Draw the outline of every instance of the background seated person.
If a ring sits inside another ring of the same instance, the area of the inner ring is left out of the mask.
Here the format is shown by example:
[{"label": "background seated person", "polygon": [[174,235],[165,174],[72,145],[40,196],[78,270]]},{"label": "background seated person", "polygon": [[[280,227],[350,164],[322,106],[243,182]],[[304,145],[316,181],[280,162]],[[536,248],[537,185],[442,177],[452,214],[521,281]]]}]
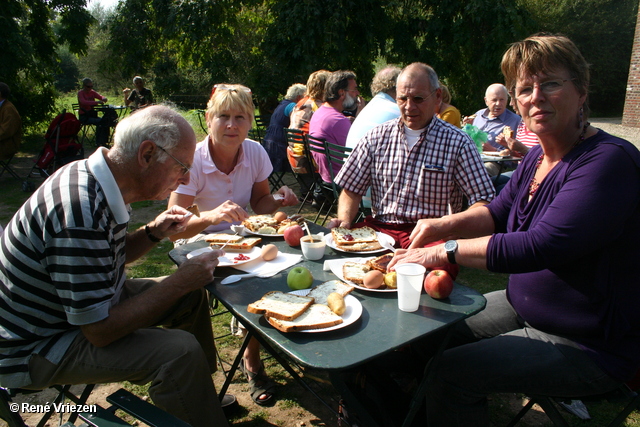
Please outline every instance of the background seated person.
[{"label": "background seated person", "polygon": [[0,160],[7,160],[17,153],[20,147],[22,134],[22,125],[21,118],[16,108],[8,99],[10,92],[10,88],[6,83],[0,82]]},{"label": "background seated person", "polygon": [[[503,191],[488,206],[441,218],[421,221],[412,234],[411,250],[397,250],[389,268],[404,262],[417,262],[429,268],[448,260],[470,267],[510,274],[507,290],[488,293],[485,310],[460,323],[452,340],[457,345],[443,353],[427,392],[428,426],[490,426],[487,396],[493,393],[523,393],[528,395],[565,396],[595,395],[612,391],[634,376],[640,365],[640,312],[637,307],[640,295],[640,153],[631,143],[589,126],[586,101],[589,84],[589,66],[574,44],[564,36],[541,34],[513,44],[503,56],[501,67],[508,87],[512,90],[526,126],[539,137],[540,145],[530,150]],[[440,239],[455,239],[445,245],[421,248],[425,243]],[[554,111],[553,120],[537,113],[541,110]]]},{"label": "background seated person", "polygon": [[154,103],[152,92],[148,88],[144,87],[144,81],[141,76],[137,76],[133,78],[133,82],[135,89],[126,88],[123,90],[125,105],[130,106],[133,110],[145,107]]},{"label": "background seated person", "polygon": [[298,83],[289,87],[284,98],[278,105],[271,116],[270,121],[263,139],[263,144],[269,156],[274,171],[279,172],[283,172],[290,171],[286,150],[288,146],[287,137],[285,129],[290,127],[290,115],[297,103],[304,97],[306,90],[304,85]]},{"label": "background seated person", "polygon": [[92,124],[96,125],[95,137],[97,146],[105,146],[108,144],[110,135],[110,127],[113,125],[114,115],[117,122],[117,114],[111,109],[108,110],[110,114],[103,112],[103,116],[99,117],[97,112],[93,106],[106,104],[107,98],[102,96],[93,89],[93,81],[89,78],[85,78],[82,83],[83,87],[77,95],[79,106],[79,120],[84,124]]},{"label": "background seated person", "polygon": [[442,100],[441,104],[437,107],[437,117],[461,129],[461,114],[459,110],[455,107],[450,104],[451,100],[451,96],[450,92],[446,86],[440,83],[440,87],[442,90]]},{"label": "background seated person", "polygon": [[451,212],[460,212],[463,208],[463,196],[467,197],[471,207],[482,206],[494,198],[494,188],[485,170],[475,145],[467,135],[458,128],[435,117],[435,107],[441,103],[441,96],[437,74],[430,66],[420,63],[414,63],[404,68],[397,81],[397,101],[402,117],[375,127],[364,136],[349,157],[335,180],[343,189],[339,199],[338,216],[329,223],[328,228],[338,226],[350,228],[359,225],[352,223],[357,214],[361,200],[367,189],[371,185],[372,216],[365,219],[365,224],[394,237],[397,246],[407,248],[410,243],[409,237],[418,221],[424,218],[439,218]]},{"label": "background seated person", "polygon": [[[285,198],[276,201],[270,191],[268,178],[273,170],[265,149],[257,142],[246,138],[253,122],[254,106],[250,89],[241,85],[219,84],[214,87],[205,116],[209,134],[204,140],[197,144],[189,182],[181,184],[170,196],[168,206],[187,207],[192,204],[198,204],[200,217],[192,216],[185,230],[172,236],[176,245],[203,239],[207,233],[229,229],[231,224],[237,224],[249,216],[246,209],[249,204],[256,214],[270,214],[285,206],[292,206],[298,203],[297,196],[285,185],[276,192]],[[267,377],[260,359],[259,342],[254,337],[245,351],[242,368],[248,378],[251,388],[251,396],[255,403],[263,405],[273,402],[275,384]]]},{"label": "background seated person", "polygon": [[0,238],[0,315],[3,320],[0,330],[0,384],[5,387],[41,390],[53,385],[109,383],[127,381],[140,385],[150,383],[149,392],[154,404],[195,427],[228,426],[210,375],[216,370],[216,352],[205,285],[211,282],[221,252],[217,250],[184,263],[170,276],[146,279],[127,279],[125,265],[138,259],[164,238],[184,228],[187,210],[176,207],[162,213],[155,220],[138,230],[127,231],[132,202],[146,200],[163,200],[177,185],[190,181],[181,164],[191,165],[196,144],[195,135],[187,121],[170,108],[155,106],[126,118],[119,124],[113,149],[99,148],[88,158],[65,165],[44,182],[13,217]]}]

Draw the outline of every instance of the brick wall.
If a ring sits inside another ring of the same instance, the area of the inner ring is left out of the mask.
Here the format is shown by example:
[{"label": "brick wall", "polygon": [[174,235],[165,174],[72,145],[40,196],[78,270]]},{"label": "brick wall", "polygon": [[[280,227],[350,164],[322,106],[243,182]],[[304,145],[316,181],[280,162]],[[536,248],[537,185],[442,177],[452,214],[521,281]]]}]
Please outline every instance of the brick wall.
[{"label": "brick wall", "polygon": [[[629,73],[626,91],[624,111],[623,110],[622,126],[640,127],[640,20],[637,19]],[[640,19],[640,9],[638,13]]]}]

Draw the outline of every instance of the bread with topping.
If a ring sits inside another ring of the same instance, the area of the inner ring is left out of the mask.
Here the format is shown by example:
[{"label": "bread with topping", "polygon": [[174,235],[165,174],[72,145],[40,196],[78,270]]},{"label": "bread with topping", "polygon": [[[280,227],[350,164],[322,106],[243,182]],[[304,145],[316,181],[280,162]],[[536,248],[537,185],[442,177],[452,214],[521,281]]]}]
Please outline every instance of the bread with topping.
[{"label": "bread with topping", "polygon": [[271,291],[266,294],[259,300],[247,306],[247,312],[258,314],[263,314],[268,318],[272,318],[280,320],[291,321],[302,315],[314,302],[313,298],[305,296],[301,296],[289,293],[285,293],[278,291]]},{"label": "bread with topping", "polygon": [[340,294],[343,298],[347,295],[354,290],[354,287],[345,283],[340,280],[330,280],[319,285],[311,289],[311,290],[306,296],[314,298],[315,304],[323,304],[327,305],[327,299],[328,295],[334,292]]}]

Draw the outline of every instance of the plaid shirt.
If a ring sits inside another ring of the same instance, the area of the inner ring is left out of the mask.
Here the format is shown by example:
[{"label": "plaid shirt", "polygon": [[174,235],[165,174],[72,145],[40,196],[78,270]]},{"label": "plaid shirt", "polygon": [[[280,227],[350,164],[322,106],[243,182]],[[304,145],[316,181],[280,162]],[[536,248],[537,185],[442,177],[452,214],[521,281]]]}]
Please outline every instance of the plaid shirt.
[{"label": "plaid shirt", "polygon": [[449,203],[453,213],[461,212],[463,203],[463,196],[467,195],[469,206],[481,200],[490,201],[495,197],[495,190],[474,143],[463,131],[435,117],[410,151],[404,133],[404,125],[401,118],[389,121],[372,129],[360,141],[335,179],[342,188],[363,196],[371,185],[372,211],[374,218],[387,223],[414,223],[423,218],[438,218],[447,214]]}]

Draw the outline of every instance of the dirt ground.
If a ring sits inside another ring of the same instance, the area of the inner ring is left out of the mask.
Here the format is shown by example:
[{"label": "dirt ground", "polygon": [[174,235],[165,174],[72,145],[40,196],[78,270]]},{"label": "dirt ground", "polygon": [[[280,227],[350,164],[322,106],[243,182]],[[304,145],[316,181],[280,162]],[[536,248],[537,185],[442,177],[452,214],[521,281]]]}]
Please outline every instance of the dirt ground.
[{"label": "dirt ground", "polygon": [[[238,372],[228,392],[236,396],[239,404],[229,415],[233,425],[270,426],[293,427],[339,425],[333,413],[299,385],[285,372],[275,367],[276,362],[272,359],[267,361],[268,372],[281,371],[274,378],[279,384],[278,401],[271,407],[262,407],[254,403],[249,397],[247,384]],[[619,119],[591,119],[593,125],[613,134],[625,138],[640,148],[640,133],[638,129],[622,127]],[[508,417],[514,415],[524,403],[520,397],[512,394],[491,396],[491,409],[505,413],[505,419],[498,421],[496,425],[506,425]],[[109,407],[106,397],[121,387],[121,384],[98,385],[89,399],[89,403],[95,403],[103,407]],[[44,404],[52,401],[54,394],[50,389],[43,392],[17,396],[14,401],[19,403],[26,402],[36,404]],[[132,222],[145,222],[155,217],[164,206],[164,202],[159,202],[150,207],[133,211]],[[520,424],[524,426],[539,426],[548,423],[548,418],[535,406]],[[339,397],[327,384],[315,383],[320,394],[331,402],[332,406],[336,410]],[[14,159],[12,164],[21,176],[25,176],[31,166],[30,158]],[[22,414],[28,426],[36,426],[39,414]],[[221,350],[223,359],[231,361],[235,355],[234,348]],[[225,379],[220,371],[213,376],[218,390]],[[17,185],[10,177],[3,176],[0,180],[0,189],[4,185]],[[42,180],[35,177],[29,180],[38,185]],[[57,419],[49,422],[47,426],[57,426]],[[0,199],[0,210],[6,209]],[[137,425],[146,425],[135,421],[129,421]],[[0,427],[7,425],[0,419]],[[0,225],[6,225],[6,221],[1,221]],[[313,212],[305,211],[308,215]]]}]

